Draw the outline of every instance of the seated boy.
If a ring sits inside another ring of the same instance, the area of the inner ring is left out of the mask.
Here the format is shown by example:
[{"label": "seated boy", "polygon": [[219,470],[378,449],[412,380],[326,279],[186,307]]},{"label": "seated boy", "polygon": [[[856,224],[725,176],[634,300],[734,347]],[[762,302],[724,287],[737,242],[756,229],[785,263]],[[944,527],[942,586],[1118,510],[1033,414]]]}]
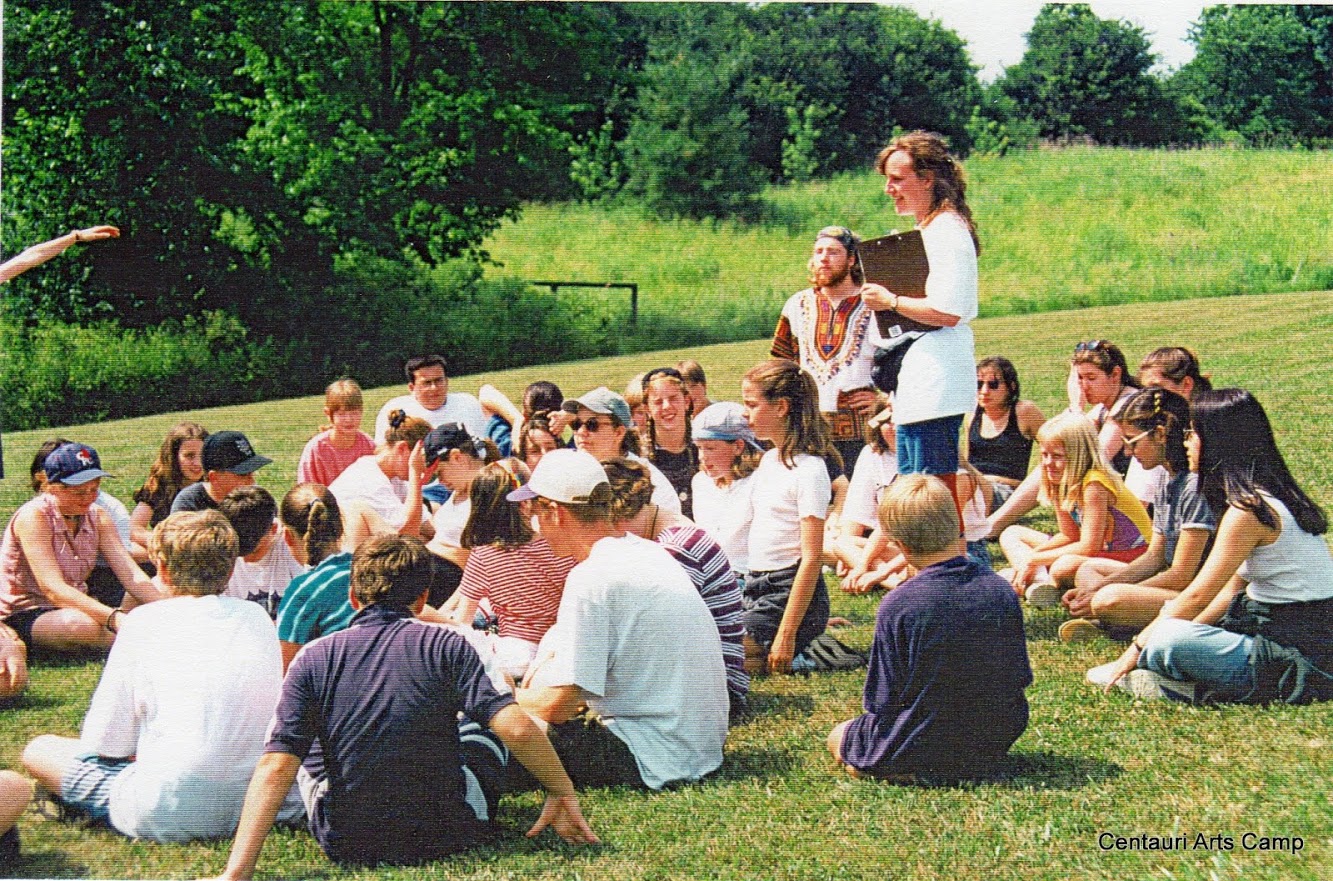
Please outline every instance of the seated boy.
[{"label": "seated boy", "polygon": [[151,544],[160,579],[170,593],[166,599],[139,607],[125,615],[84,722],[81,739],[47,734],[33,739],[22,756],[29,773],[61,801],[130,837],[168,842],[229,835],[239,820],[247,782],[261,754],[267,727],[278,700],[282,679],[281,657],[274,627],[257,605],[222,596],[237,554],[237,536],[220,512],[174,513],[156,527]]},{"label": "seated boy", "polygon": [[268,458],[257,454],[244,434],[240,432],[228,430],[213,433],[202,443],[201,458],[205,473],[204,480],[187,486],[178,493],[171,507],[171,512],[188,511],[217,510],[228,494],[237,487],[255,485],[255,471],[273,462]]},{"label": "seated boy", "polygon": [[936,477],[918,474],[899,477],[886,491],[877,513],[882,528],[916,574],[887,594],[879,606],[863,700],[866,713],[836,726],[826,741],[833,756],[855,776],[895,777],[925,770],[957,775],[980,772],[1002,758],[1028,725],[1028,707],[1024,691],[1032,681],[1021,612],[1015,593],[1006,581],[965,556],[954,498],[948,487]]},{"label": "seated boy", "polygon": [[549,795],[530,836],[550,826],[569,843],[597,842],[583,817],[571,782],[542,731],[509,694],[497,692],[474,648],[456,631],[416,621],[430,587],[431,553],[415,538],[381,534],[360,544],[352,560],[352,599],[359,612],[349,628],[306,644],[290,667],[265,753],[256,769],[224,878],[250,878],[284,792],[296,780],[306,803],[310,830],[331,860],[359,864],[420,862],[439,858],[488,838],[510,752],[540,780]]},{"label": "seated boy", "polygon": [[279,540],[276,501],[266,489],[254,485],[233,489],[222,502],[219,509],[231,524],[239,539],[239,555],[224,595],[258,603],[275,620],[282,594],[293,578],[306,571],[306,567],[296,560],[285,541]]}]

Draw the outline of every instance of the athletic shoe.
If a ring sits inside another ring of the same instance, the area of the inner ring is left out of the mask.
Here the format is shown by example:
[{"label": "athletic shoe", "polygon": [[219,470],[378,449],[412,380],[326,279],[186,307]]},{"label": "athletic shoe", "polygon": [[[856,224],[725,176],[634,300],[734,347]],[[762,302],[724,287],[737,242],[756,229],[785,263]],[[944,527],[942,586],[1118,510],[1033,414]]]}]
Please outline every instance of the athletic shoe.
[{"label": "athletic shoe", "polygon": [[1025,598],[1029,604],[1038,609],[1052,609],[1060,606],[1063,591],[1051,582],[1032,584],[1025,591]]},{"label": "athletic shoe", "polygon": [[1103,631],[1098,621],[1094,619],[1075,618],[1065,622],[1060,626],[1058,633],[1060,640],[1065,643],[1074,643],[1090,641],[1103,635]]},{"label": "athletic shoe", "polygon": [[1111,682],[1111,676],[1118,663],[1116,660],[1090,669],[1086,673],[1086,681],[1093,685],[1103,689],[1107,687]]},{"label": "athletic shoe", "polygon": [[1151,670],[1136,668],[1118,681],[1117,686],[1137,698],[1148,700],[1169,699],[1193,703],[1195,699],[1196,684],[1192,682],[1183,682],[1166,677]]}]

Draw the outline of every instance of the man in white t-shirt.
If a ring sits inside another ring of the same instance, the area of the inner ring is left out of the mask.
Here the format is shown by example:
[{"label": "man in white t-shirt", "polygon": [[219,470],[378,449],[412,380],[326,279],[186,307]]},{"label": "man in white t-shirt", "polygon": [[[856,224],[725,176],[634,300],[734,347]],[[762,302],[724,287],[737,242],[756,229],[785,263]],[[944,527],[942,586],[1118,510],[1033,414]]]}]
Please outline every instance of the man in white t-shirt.
[{"label": "man in white t-shirt", "polygon": [[[125,614],[78,738],[42,734],[27,745],[22,758],[29,773],[57,799],[130,837],[166,842],[231,835],[239,819],[246,789],[265,742],[265,733],[281,692],[283,666],[275,628],[257,605],[222,596],[239,547],[235,532],[218,511],[174,513],[156,528],[152,544],[159,575],[171,596]],[[284,817],[299,816],[299,802],[294,801]]]},{"label": "man in white t-shirt", "polygon": [[579,561],[568,577],[555,624],[544,638],[516,699],[526,711],[549,724],[549,737],[577,785],[594,786],[629,784],[659,789],[670,782],[699,779],[721,765],[730,709],[720,639],[713,618],[687,575],[663,547],[619,530],[610,519],[611,490],[603,468],[589,452],[558,449],[543,456],[527,485],[509,494],[510,501],[529,501],[540,531],[555,553]]},{"label": "man in white t-shirt", "polygon": [[458,392],[450,393],[446,361],[440,354],[410,358],[406,363],[404,370],[408,383],[409,394],[393,398],[382,407],[376,418],[374,440],[377,445],[382,444],[389,427],[389,413],[400,408],[409,416],[426,420],[433,428],[450,421],[463,424],[473,436],[486,437],[487,418],[477,398],[469,394]]}]

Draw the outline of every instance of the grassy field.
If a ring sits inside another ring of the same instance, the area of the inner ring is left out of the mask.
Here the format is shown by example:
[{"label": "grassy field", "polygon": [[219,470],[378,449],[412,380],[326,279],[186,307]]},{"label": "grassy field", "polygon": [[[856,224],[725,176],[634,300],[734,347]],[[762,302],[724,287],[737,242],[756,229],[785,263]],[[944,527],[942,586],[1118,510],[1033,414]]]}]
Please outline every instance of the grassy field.
[{"label": "grassy field", "polygon": [[[994,316],[1140,301],[1167,301],[1208,296],[1333,288],[1333,165],[1327,152],[1210,150],[1188,151],[1074,148],[1017,152],[1001,158],[968,159],[969,197],[982,236],[981,315]],[[504,265],[487,274],[528,279],[638,282],[641,296],[640,327],[625,332],[639,348],[665,348],[691,343],[755,338],[768,333],[785,297],[805,285],[804,267],[815,231],[828,224],[846,225],[868,237],[910,227],[910,218],[898,218],[882,192],[883,178],[869,172],[767,190],[763,197],[765,220],[756,224],[649,220],[633,207],[534,205],[486,242],[492,256]],[[567,289],[561,293],[617,317],[629,314],[627,292]]]},{"label": "grassy field", "polygon": [[[597,849],[573,850],[549,838],[529,843],[521,835],[538,813],[536,796],[507,797],[501,806],[505,836],[499,845],[442,864],[415,869],[345,872],[327,862],[303,830],[271,837],[260,865],[264,877],[370,878],[793,879],[857,878],[950,879],[1325,879],[1333,876],[1332,706],[1204,709],[1103,696],[1082,683],[1083,670],[1119,654],[1109,641],[1066,647],[1055,636],[1061,613],[1027,611],[1027,627],[1036,682],[1029,691],[1033,719],[1002,779],[958,785],[904,786],[853,781],[834,770],[822,744],[832,725],[858,711],[862,676],[856,673],[759,680],[754,689],[755,716],[732,730],[723,769],[702,783],[659,794],[600,789],[583,795],[585,811],[606,843]],[[1064,369],[1074,341],[1098,337],[1121,343],[1132,363],[1158,344],[1187,344],[1198,351],[1217,384],[1249,387],[1267,407],[1294,473],[1321,504],[1333,505],[1333,474],[1326,437],[1333,410],[1324,358],[1333,325],[1333,300],[1325,293],[1293,293],[1121,306],[987,319],[977,323],[978,355],[1005,353],[1020,367],[1025,393],[1050,414],[1062,406]],[[261,482],[279,496],[292,483],[299,449],[320,421],[320,400],[309,398],[67,429],[64,435],[94,444],[118,479],[106,485],[125,499],[142,480],[158,440],[175,420],[189,415],[213,429],[242,428],[276,464],[260,472]],[[27,858],[17,873],[37,877],[189,877],[217,872],[225,861],[227,842],[166,846],[130,842],[111,834],[28,818],[21,821]],[[0,765],[14,767],[23,744],[36,733],[76,731],[99,672],[97,663],[39,665],[27,696],[0,714]],[[682,350],[454,379],[456,389],[471,391],[486,380],[515,395],[534,377],[552,378],[571,396],[603,382],[619,387],[633,373],[677,359]],[[764,342],[744,342],[687,350],[708,368],[714,399],[736,398],[740,373],[764,355]],[[26,495],[17,476],[47,432],[5,435],[9,479],[0,484],[0,516],[8,517]],[[835,594],[834,610],[855,622],[841,638],[863,648],[869,642],[876,600]],[[1189,849],[1167,852],[1103,849],[1100,836],[1187,836]],[[1303,839],[1300,853],[1246,848],[1246,835]],[[398,387],[367,393],[371,415]],[[1231,838],[1229,850],[1202,847],[1212,835]]]}]

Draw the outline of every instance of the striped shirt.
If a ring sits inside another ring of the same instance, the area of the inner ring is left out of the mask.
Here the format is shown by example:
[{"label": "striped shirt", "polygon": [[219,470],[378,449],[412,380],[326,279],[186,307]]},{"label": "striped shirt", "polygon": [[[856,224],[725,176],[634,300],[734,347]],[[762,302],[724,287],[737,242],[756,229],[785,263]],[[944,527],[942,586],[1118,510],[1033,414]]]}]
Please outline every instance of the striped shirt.
[{"label": "striped shirt", "polygon": [[341,552],[325,559],[314,569],[292,579],[281,599],[277,616],[277,634],[280,641],[304,646],[318,637],[346,629],[356,613],[350,604],[349,593],[352,554]]},{"label": "striped shirt", "polygon": [[538,537],[525,545],[510,550],[490,545],[473,548],[464,567],[459,589],[467,599],[477,601],[488,598],[499,620],[499,635],[537,643],[555,622],[566,578],[575,565],[574,558],[556,556],[545,539]]},{"label": "striped shirt", "polygon": [[657,541],[678,561],[701,595],[714,619],[720,636],[729,692],[735,698],[744,699],[748,692],[749,677],[744,668],[745,653],[742,639],[744,634],[741,586],[725,554],[715,540],[703,529],[693,525],[668,527],[660,532]]}]

